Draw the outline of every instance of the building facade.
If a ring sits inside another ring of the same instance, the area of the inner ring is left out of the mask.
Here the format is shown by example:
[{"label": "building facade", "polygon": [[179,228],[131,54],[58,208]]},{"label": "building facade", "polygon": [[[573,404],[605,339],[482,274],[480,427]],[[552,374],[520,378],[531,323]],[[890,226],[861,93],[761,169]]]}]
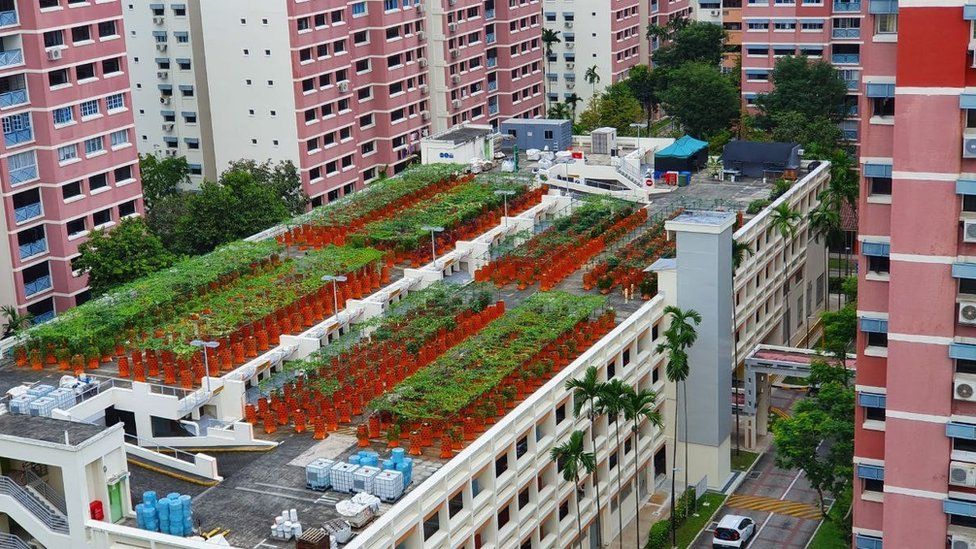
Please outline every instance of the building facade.
[{"label": "building facade", "polygon": [[88,298],[87,279],[72,268],[72,260],[78,256],[78,247],[92,230],[111,227],[125,217],[141,214],[142,206],[133,124],[124,28],[120,3],[47,0],[36,2],[6,1],[0,8],[0,114],[4,138],[0,150],[0,176],[5,214],[1,217],[5,236],[0,245],[0,303],[12,305],[42,321]]},{"label": "building facade", "polygon": [[196,180],[213,179],[233,161],[244,158],[293,162],[299,169],[305,190],[315,206],[338,198],[385,174],[396,174],[418,155],[420,138],[465,122],[495,126],[506,117],[543,117],[541,17],[539,0],[513,0],[501,5],[465,0],[386,0],[382,2],[319,0],[305,2],[191,1],[186,4],[135,2],[125,13],[145,52],[129,54],[135,73],[140,152],[187,156]]},{"label": "building facade", "polygon": [[[899,4],[871,2],[865,27],[897,29],[897,40],[864,41],[860,166],[862,179],[859,212],[859,279],[857,357],[857,405],[855,419],[854,532],[858,547],[943,547],[976,547],[976,412],[972,388],[976,352],[974,323],[976,230],[971,221],[976,210],[976,144],[972,140],[976,117],[976,72],[973,68],[973,7],[960,2],[934,0]],[[937,46],[940,54],[933,58],[929,53]]]}]

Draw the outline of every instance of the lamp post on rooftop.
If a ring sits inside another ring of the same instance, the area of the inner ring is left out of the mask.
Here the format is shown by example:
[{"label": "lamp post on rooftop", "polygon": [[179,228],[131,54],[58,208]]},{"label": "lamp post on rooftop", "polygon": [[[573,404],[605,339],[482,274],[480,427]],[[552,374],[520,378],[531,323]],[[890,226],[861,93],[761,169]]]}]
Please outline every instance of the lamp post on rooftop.
[{"label": "lamp post on rooftop", "polygon": [[203,355],[205,372],[206,386],[207,392],[210,392],[210,384],[209,380],[210,376],[207,349],[214,349],[220,346],[218,341],[204,341],[199,339],[195,339],[190,342],[191,345],[201,348]]},{"label": "lamp post on rooftop", "polygon": [[340,275],[325,275],[321,277],[321,281],[328,283],[329,282],[333,283],[334,310],[337,320],[341,324],[339,314],[337,295],[337,283],[347,281],[347,277]]},{"label": "lamp post on rooftop", "polygon": [[424,225],[426,226],[421,227],[421,230],[430,231],[431,235],[432,262],[436,262],[435,233],[441,232],[445,230],[443,227],[435,226],[428,226]]},{"label": "lamp post on rooftop", "polygon": [[515,194],[515,190],[508,190],[500,189],[500,190],[494,190],[494,194],[503,196],[504,204],[505,227],[508,228],[508,219],[507,200],[508,196],[511,196]]}]

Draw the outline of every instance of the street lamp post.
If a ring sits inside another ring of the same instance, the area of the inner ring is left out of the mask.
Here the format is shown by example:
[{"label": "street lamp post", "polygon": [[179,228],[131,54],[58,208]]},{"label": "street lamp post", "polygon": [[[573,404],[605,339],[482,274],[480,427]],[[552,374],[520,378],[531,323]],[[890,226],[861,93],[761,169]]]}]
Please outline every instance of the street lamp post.
[{"label": "street lamp post", "polygon": [[343,282],[347,281],[347,277],[340,275],[325,275],[321,277],[321,281],[328,283],[328,282],[332,282],[333,287],[334,309],[335,314],[338,322],[339,322],[339,313],[337,295],[337,285],[339,282]]},{"label": "street lamp post", "polygon": [[420,230],[429,231],[431,235],[432,262],[436,262],[435,233],[441,232],[445,230],[443,227],[435,226],[423,226]]},{"label": "street lamp post", "polygon": [[206,388],[207,392],[210,392],[210,384],[209,380],[210,376],[207,349],[214,349],[220,346],[218,341],[204,341],[196,338],[189,343],[194,346],[200,347],[203,353],[204,365],[205,370]]},{"label": "street lamp post", "polygon": [[511,196],[515,194],[515,190],[508,190],[500,189],[500,190],[494,190],[494,194],[503,196],[504,204],[505,227],[507,228],[508,224],[508,219],[507,200],[508,196]]}]

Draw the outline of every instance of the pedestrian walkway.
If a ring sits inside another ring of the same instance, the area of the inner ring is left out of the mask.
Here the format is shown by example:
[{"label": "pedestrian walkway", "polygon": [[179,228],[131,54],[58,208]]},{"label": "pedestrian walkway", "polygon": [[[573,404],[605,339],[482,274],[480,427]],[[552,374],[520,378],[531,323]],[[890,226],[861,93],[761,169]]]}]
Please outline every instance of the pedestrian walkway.
[{"label": "pedestrian walkway", "polygon": [[819,508],[814,505],[799,502],[787,499],[780,499],[760,496],[735,494],[729,497],[725,504],[729,508],[771,512],[777,514],[812,520],[818,520],[822,517]]}]

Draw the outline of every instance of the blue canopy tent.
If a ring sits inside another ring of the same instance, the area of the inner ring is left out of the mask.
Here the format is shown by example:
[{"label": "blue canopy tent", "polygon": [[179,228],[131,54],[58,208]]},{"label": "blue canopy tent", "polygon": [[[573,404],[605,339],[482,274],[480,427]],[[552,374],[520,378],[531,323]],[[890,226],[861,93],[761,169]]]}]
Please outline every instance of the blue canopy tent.
[{"label": "blue canopy tent", "polygon": [[669,146],[655,153],[654,158],[654,171],[697,171],[704,167],[708,159],[708,142],[698,140],[686,135],[677,140]]}]

